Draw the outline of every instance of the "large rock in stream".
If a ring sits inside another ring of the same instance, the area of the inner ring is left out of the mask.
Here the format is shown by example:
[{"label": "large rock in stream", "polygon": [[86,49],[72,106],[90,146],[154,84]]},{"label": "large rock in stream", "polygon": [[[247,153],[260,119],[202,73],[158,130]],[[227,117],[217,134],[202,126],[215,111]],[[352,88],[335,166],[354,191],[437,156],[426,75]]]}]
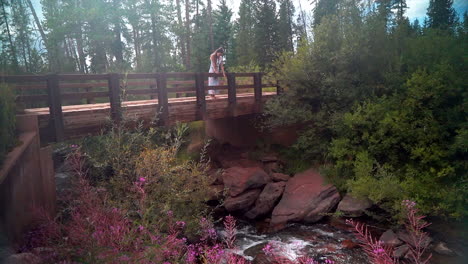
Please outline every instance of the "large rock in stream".
[{"label": "large rock in stream", "polygon": [[358,198],[354,197],[347,193],[338,205],[337,211],[339,211],[343,212],[346,216],[353,217],[357,217],[362,216],[364,212],[372,206],[372,201],[366,198]]},{"label": "large rock in stream", "polygon": [[251,210],[247,212],[245,216],[250,219],[254,219],[258,217],[266,214],[270,212],[274,207],[280,198],[284,190],[286,183],[284,182],[280,182],[272,183],[272,182],[267,184],[261,193],[258,199],[256,200],[255,205]]},{"label": "large rock in stream", "polygon": [[238,196],[234,197],[230,196],[224,200],[224,206],[228,212],[241,211],[247,211],[255,202],[259,196],[262,190],[260,189],[253,189],[245,192]]},{"label": "large rock in stream", "polygon": [[286,223],[291,222],[313,223],[318,221],[322,218],[324,213],[328,213],[337,205],[340,200],[340,196],[337,190],[333,185],[325,184],[322,176],[313,169],[308,170],[297,174],[287,182],[282,199],[273,211],[270,226],[274,231],[279,230],[285,227]]},{"label": "large rock in stream", "polygon": [[230,197],[235,197],[241,194],[245,191],[251,189],[260,188],[266,185],[271,180],[267,173],[262,169],[258,167],[251,167],[247,168],[239,167],[231,167],[233,168],[226,169],[222,176],[225,188],[228,189]]}]

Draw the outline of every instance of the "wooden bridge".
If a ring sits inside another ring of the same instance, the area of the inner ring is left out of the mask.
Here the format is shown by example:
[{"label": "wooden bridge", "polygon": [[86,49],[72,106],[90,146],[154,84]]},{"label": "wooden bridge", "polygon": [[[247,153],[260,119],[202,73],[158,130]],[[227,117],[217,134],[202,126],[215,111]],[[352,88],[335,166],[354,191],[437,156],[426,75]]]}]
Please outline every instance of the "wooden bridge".
[{"label": "wooden bridge", "polygon": [[219,86],[209,86],[210,90],[220,90],[220,94],[214,99],[206,96],[208,88],[206,82],[208,77],[222,77],[222,74],[206,73],[143,73],[123,74],[111,73],[109,74],[62,74],[19,76],[0,76],[0,82],[5,82],[13,86],[17,95],[17,104],[24,109],[24,115],[38,115],[40,131],[42,142],[62,141],[68,139],[99,134],[105,126],[112,122],[118,123],[124,120],[141,120],[147,122],[157,119],[160,125],[169,125],[179,122],[189,122],[199,120],[219,118],[257,113],[261,112],[263,103],[270,98],[282,92],[277,82],[271,83],[261,81],[265,78],[263,73],[227,73],[226,83]]}]

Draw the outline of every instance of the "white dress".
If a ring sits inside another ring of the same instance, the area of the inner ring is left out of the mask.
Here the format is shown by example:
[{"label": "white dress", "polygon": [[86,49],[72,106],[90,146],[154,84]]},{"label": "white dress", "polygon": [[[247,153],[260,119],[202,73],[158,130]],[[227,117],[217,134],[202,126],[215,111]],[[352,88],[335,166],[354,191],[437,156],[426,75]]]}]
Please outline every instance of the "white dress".
[{"label": "white dress", "polygon": [[[220,81],[219,77],[208,77],[208,86],[218,86],[220,85]],[[220,71],[220,67],[223,60],[223,57],[221,56],[220,55],[216,61],[216,66],[218,74]],[[217,94],[219,94],[219,90],[208,90],[208,94],[212,95]],[[210,66],[209,73],[213,73],[215,72],[210,58]]]}]

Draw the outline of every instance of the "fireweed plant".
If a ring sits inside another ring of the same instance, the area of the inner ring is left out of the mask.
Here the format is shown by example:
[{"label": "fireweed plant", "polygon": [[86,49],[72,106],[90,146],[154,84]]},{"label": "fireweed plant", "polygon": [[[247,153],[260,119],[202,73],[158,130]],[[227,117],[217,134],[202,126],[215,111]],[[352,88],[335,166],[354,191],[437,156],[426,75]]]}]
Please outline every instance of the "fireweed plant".
[{"label": "fireweed plant", "polygon": [[408,237],[405,242],[409,249],[408,256],[408,260],[400,260],[393,256],[393,247],[383,245],[383,242],[378,240],[371,235],[366,225],[350,219],[345,222],[353,226],[356,236],[361,243],[364,250],[373,264],[428,264],[433,254],[425,254],[430,242],[428,233],[423,230],[429,225],[431,225],[424,220],[425,216],[419,215],[419,211],[416,207],[415,201],[405,200],[402,203],[406,216],[405,227],[408,234]]},{"label": "fireweed plant", "polygon": [[[44,214],[36,229],[27,235],[28,241],[22,251],[33,251],[39,254],[45,263],[139,263],[143,264],[156,263],[166,264],[170,263],[213,264],[246,264],[250,262],[235,253],[236,229],[236,221],[234,217],[228,215],[224,221],[226,235],[224,239],[219,238],[212,221],[208,218],[201,218],[198,222],[199,236],[195,243],[189,243],[185,235],[187,226],[186,221],[175,221],[173,210],[168,210],[156,220],[148,221],[145,217],[153,208],[149,199],[153,187],[148,175],[136,179],[128,190],[129,197],[136,197],[134,202],[138,208],[136,215],[125,208],[116,207],[109,199],[108,191],[104,188],[91,185],[88,176],[88,170],[85,156],[79,146],[73,146],[73,151],[66,160],[77,178],[70,193],[65,199],[67,206],[56,218],[48,217]],[[271,262],[274,263],[316,263],[302,258],[294,262]],[[270,253],[272,260],[281,259]]]},{"label": "fireweed plant", "polygon": [[[189,166],[175,163],[171,148],[147,149],[139,155],[135,166],[141,176],[136,178],[125,190],[126,199],[131,200],[132,207],[110,199],[109,190],[113,185],[90,184],[88,157],[80,146],[72,145],[72,151],[66,161],[76,178],[70,193],[62,200],[66,206],[54,219],[44,214],[36,229],[27,235],[27,242],[21,251],[32,251],[39,255],[46,263],[129,263],[152,263],[173,264],[178,263],[199,264],[246,264],[251,262],[236,254],[236,219],[228,215],[224,220],[225,237],[220,239],[209,216],[190,215],[189,222],[179,218],[189,215],[177,214],[173,209],[180,210],[186,206],[191,194],[198,192],[190,187],[201,184],[200,173],[204,170],[194,163]],[[430,255],[423,258],[427,247],[428,235],[422,230],[428,225],[418,213],[414,202],[404,200],[403,204],[406,208],[409,252],[411,263],[422,264],[428,263]],[[365,225],[348,221],[355,227],[356,233],[371,261],[376,264],[399,263],[392,257],[390,248],[383,247],[381,243],[371,237]],[[275,264],[318,264],[318,262],[306,256],[291,260],[282,254],[280,247],[271,242],[263,250],[269,262]],[[198,236],[187,239],[189,223],[196,227]],[[171,175],[175,175],[190,183],[186,186],[174,181]],[[334,260],[328,259],[319,263],[333,264]],[[195,205],[188,205],[194,210],[201,210]],[[203,200],[195,200],[197,204],[202,204]],[[183,187],[181,192],[177,192],[177,187]],[[199,179],[192,182],[187,178]],[[171,190],[176,197],[170,197]],[[197,216],[197,222],[192,221]]]}]

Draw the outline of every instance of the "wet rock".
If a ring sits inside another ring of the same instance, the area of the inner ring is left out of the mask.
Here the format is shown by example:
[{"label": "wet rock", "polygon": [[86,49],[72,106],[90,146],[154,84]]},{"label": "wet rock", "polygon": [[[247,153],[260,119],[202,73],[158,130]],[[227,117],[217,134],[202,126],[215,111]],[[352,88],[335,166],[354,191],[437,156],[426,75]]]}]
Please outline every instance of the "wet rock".
[{"label": "wet rock", "polygon": [[439,254],[449,256],[454,256],[456,255],[454,251],[449,248],[448,247],[444,242],[438,242],[434,247],[434,249],[433,250]]},{"label": "wet rock", "polygon": [[323,218],[323,214],[331,211],[338,203],[340,199],[340,196],[337,190],[334,186],[329,184],[325,185],[323,177],[315,171],[311,169],[307,170],[307,171],[297,174],[288,181],[282,198],[279,203],[274,209],[272,215],[271,226],[273,230],[277,230],[282,229],[287,222],[300,222],[311,223],[316,222]]},{"label": "wet rock", "polygon": [[356,243],[349,239],[346,239],[341,242],[342,247],[348,249],[352,249],[358,247],[359,245],[360,244]]},{"label": "wet rock", "polygon": [[337,210],[343,212],[346,216],[353,217],[358,217],[362,215],[366,209],[368,209],[372,206],[372,202],[369,199],[365,198],[356,198],[348,194],[347,194],[339,204]]},{"label": "wet rock", "polygon": [[397,258],[403,258],[407,254],[409,250],[409,246],[406,244],[404,245],[402,245],[395,248],[393,252],[393,256]]},{"label": "wet rock", "polygon": [[291,177],[289,175],[281,173],[272,173],[271,175],[271,179],[276,182],[284,181],[287,182]]},{"label": "wet rock", "polygon": [[245,168],[241,167],[235,167],[224,170],[226,171],[223,174],[223,181],[225,186],[228,190],[230,196],[234,197],[239,195],[245,191],[249,189],[260,188],[266,185],[270,180],[270,178],[262,168],[256,167]]},{"label": "wet rock", "polygon": [[267,242],[262,242],[264,243],[260,243],[246,249],[245,248],[244,255],[254,258],[258,256],[263,253],[263,248],[269,243]]},{"label": "wet rock", "polygon": [[248,212],[247,212],[245,216],[250,219],[254,219],[260,216],[264,215],[268,213],[272,210],[283,193],[286,183],[284,182],[277,182],[275,183],[268,183],[263,190],[255,203],[255,206]]},{"label": "wet rock", "polygon": [[59,165],[60,166],[64,163],[65,163],[66,158],[70,153],[72,149],[71,148],[69,145],[59,145],[53,149],[52,157],[54,164],[54,169],[57,170],[59,169]]},{"label": "wet rock", "polygon": [[382,234],[379,240],[383,242],[383,245],[392,247],[396,247],[402,244],[404,244],[403,243],[393,231],[394,230],[389,229]]},{"label": "wet rock", "polygon": [[218,159],[221,166],[221,167],[225,169],[235,167],[249,168],[250,167],[262,167],[263,164],[261,162],[244,158],[232,157],[219,157]]},{"label": "wet rock", "polygon": [[265,253],[262,252],[255,256],[255,257],[253,261],[252,260],[252,264],[270,264],[273,262],[270,259]]},{"label": "wet rock", "polygon": [[[407,231],[406,231],[401,230],[397,232],[397,235],[399,239],[407,243],[412,246],[416,246],[415,241],[414,242],[410,235]],[[432,242],[432,238],[429,237],[429,236],[425,236],[427,237],[420,243],[420,246],[425,247],[430,246],[428,245]]]},{"label": "wet rock", "polygon": [[224,200],[224,206],[226,210],[230,212],[243,210],[247,210],[254,204],[256,200],[259,196],[261,192],[261,189],[254,189],[245,192],[238,196],[234,197],[230,196]]},{"label": "wet rock", "polygon": [[72,174],[70,173],[64,172],[60,172],[55,174],[56,189],[58,193],[62,193],[72,188]]},{"label": "wet rock", "polygon": [[270,155],[268,155],[261,157],[261,161],[265,163],[270,162],[276,162],[278,161],[278,157],[276,155],[272,154]]},{"label": "wet rock", "polygon": [[13,255],[12,255],[7,258],[5,262],[5,264],[40,264],[42,263],[41,259],[37,256],[31,253],[21,253]]}]

